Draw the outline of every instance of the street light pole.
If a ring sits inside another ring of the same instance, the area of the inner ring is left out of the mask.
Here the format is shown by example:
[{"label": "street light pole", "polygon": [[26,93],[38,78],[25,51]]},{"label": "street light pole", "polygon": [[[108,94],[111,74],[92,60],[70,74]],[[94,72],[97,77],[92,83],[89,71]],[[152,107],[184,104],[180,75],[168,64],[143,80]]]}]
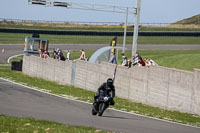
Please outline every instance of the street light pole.
[{"label": "street light pole", "polygon": [[138,34],[139,23],[140,15],[141,1],[142,0],[137,0],[136,7],[136,12],[135,16],[136,14],[135,21],[134,30],[133,39],[132,52],[132,56],[135,56],[136,54],[137,48]]},{"label": "street light pole", "polygon": [[125,26],[124,33],[123,44],[123,48],[122,52],[124,53],[125,51],[126,37],[127,30],[128,16],[128,9],[127,7],[126,13],[126,17]]}]

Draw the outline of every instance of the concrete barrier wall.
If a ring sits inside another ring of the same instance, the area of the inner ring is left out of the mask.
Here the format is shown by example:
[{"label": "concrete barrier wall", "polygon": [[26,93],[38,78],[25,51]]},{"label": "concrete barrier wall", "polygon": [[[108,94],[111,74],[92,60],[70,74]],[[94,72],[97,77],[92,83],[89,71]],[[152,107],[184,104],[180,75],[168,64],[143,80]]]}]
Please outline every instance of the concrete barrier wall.
[{"label": "concrete barrier wall", "polygon": [[[154,67],[148,68],[138,67],[126,68],[118,65],[115,80],[116,96],[138,102],[166,109],[196,114],[200,115],[200,70],[196,69],[192,72],[174,69],[162,67]],[[78,60],[73,62],[74,61],[59,61],[52,59],[43,59],[38,57],[32,56],[24,56],[23,67],[23,72],[29,75],[57,82],[63,84],[67,84],[93,91],[96,91],[98,87],[110,77],[112,78],[113,76],[116,65],[108,63],[103,63],[99,64],[82,61]]]},{"label": "concrete barrier wall", "polygon": [[192,95],[191,100],[192,100],[191,109],[192,111],[190,112],[194,112],[196,114],[200,114],[200,71],[199,69],[195,69],[194,73],[193,82],[192,93],[191,91]]},{"label": "concrete barrier wall", "polygon": [[42,78],[48,80],[57,82],[61,84],[71,84],[71,77],[72,65],[72,61],[58,61],[50,58],[46,59],[41,58],[34,56],[24,56],[23,62],[24,60],[22,71],[26,74],[40,78]]}]

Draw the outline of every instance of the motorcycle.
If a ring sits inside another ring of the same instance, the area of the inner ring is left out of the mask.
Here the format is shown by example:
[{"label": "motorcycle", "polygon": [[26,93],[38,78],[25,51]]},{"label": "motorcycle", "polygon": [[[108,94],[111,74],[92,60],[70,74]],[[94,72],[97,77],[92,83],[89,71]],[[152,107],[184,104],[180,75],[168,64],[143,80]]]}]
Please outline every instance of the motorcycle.
[{"label": "motorcycle", "polygon": [[102,116],[102,115],[107,108],[109,107],[110,103],[110,97],[108,96],[99,96],[96,100],[96,105],[93,104],[92,111],[92,115],[97,115],[98,113],[98,116]]}]

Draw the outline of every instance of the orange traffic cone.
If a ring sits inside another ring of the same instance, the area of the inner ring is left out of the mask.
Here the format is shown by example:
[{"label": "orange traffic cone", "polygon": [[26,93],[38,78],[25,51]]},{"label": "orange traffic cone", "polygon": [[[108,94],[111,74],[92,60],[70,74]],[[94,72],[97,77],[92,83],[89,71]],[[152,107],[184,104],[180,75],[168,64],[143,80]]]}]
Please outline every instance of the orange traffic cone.
[{"label": "orange traffic cone", "polygon": [[6,53],[5,52],[4,48],[3,50],[2,48],[2,54]]}]

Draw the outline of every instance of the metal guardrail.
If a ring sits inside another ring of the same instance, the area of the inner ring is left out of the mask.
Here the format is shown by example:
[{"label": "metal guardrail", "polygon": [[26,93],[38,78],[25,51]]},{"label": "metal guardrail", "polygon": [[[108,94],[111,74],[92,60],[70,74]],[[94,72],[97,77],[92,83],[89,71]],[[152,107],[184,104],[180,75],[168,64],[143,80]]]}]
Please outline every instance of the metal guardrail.
[{"label": "metal guardrail", "polygon": [[[35,34],[33,33],[39,34],[43,34],[60,35],[82,35],[99,36],[123,36],[124,34],[124,32],[120,32],[104,31],[78,31],[56,30],[37,30],[19,29],[12,29],[0,28],[0,32],[5,33],[20,33]],[[200,32],[139,32],[139,36],[200,36]],[[133,36],[133,32],[127,32],[127,36]]]},{"label": "metal guardrail", "polygon": [[[48,23],[49,25],[58,24],[78,24],[76,25],[81,24],[96,25],[124,25],[124,22],[95,22],[79,21],[54,21],[38,20],[26,20],[16,19],[12,19],[0,18],[0,22],[12,22],[24,24],[31,23],[36,23],[34,24],[39,23],[37,24],[42,23],[40,24]],[[170,25],[170,23],[155,23],[144,22],[140,23],[140,25],[145,26],[163,26]],[[132,22],[128,22],[128,25],[134,25],[134,23]]]}]

